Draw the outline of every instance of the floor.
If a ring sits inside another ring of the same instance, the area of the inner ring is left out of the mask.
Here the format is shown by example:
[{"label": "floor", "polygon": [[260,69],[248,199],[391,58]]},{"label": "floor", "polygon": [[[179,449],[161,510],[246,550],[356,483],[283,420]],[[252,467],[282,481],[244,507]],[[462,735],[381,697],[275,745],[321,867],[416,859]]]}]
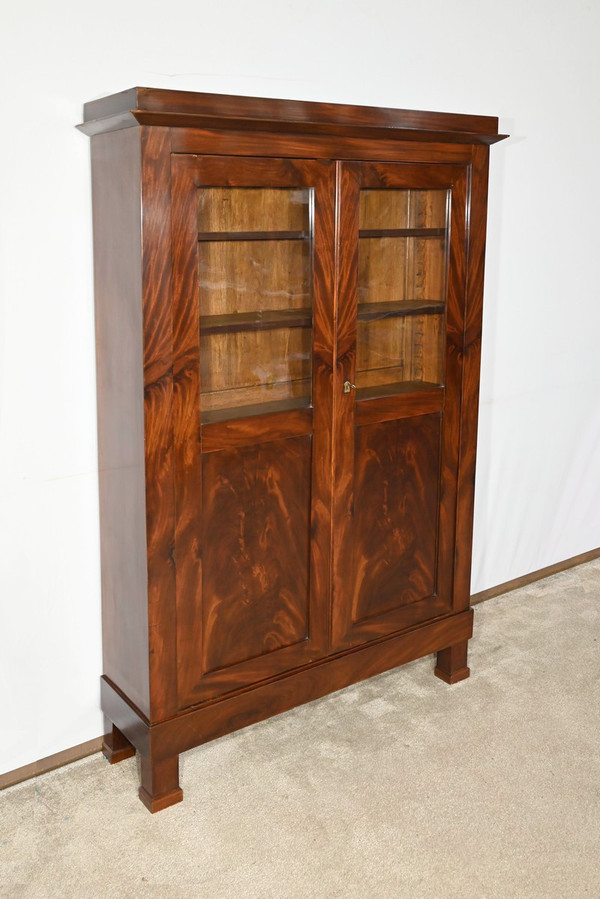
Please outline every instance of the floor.
[{"label": "floor", "polygon": [[423,659],[184,754],[180,759],[184,802],[151,817],[137,798],[138,774],[134,758],[112,767],[98,755],[5,790],[0,796],[0,896],[5,897],[187,897],[273,899],[377,897],[493,899],[600,897],[600,564],[600,559],[477,606],[470,656],[471,678],[450,688],[432,675],[433,657]]}]

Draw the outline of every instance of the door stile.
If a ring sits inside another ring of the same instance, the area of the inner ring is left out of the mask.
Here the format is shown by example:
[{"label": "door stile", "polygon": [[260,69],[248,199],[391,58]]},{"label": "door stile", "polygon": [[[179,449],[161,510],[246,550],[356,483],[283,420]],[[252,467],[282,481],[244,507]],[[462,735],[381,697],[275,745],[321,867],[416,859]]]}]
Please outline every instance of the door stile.
[{"label": "door stile", "polygon": [[202,453],[200,418],[201,391],[199,357],[200,348],[198,263],[197,258],[197,218],[196,179],[190,157],[172,155],[172,196],[173,320],[173,396],[174,422],[176,530],[173,552],[176,575],[178,687],[179,705],[190,689],[194,680],[192,669],[185,661],[195,657],[203,643],[203,623],[201,598],[202,568],[201,538],[202,528]]},{"label": "door stile", "polygon": [[174,465],[172,446],[172,344],[170,232],[170,128],[140,128],[141,147],[141,173],[142,284],[144,393],[145,483],[148,611],[148,650],[149,654],[150,718],[155,721],[176,711],[176,635],[173,623],[176,583],[171,561],[175,512],[173,499]]},{"label": "door stile", "polygon": [[336,164],[328,161],[320,161],[315,165],[314,178],[313,264],[313,411],[312,493],[311,502],[311,602],[309,616],[309,629],[323,636],[321,650],[328,651],[331,643],[330,618],[332,539],[332,498],[333,468],[334,374],[336,280],[335,257],[335,243],[336,225],[335,214]]},{"label": "door stile", "polygon": [[354,164],[337,162],[336,167],[336,220],[337,224],[336,257],[337,300],[335,369],[334,386],[335,417],[333,421],[333,452],[332,571],[331,639],[333,647],[339,646],[347,629],[347,613],[342,598],[347,588],[347,579],[351,574],[355,437],[355,390],[350,386],[350,392],[344,393],[345,381],[353,385],[355,381],[357,325],[355,300],[358,286],[358,271],[359,195],[360,181],[358,168]]}]

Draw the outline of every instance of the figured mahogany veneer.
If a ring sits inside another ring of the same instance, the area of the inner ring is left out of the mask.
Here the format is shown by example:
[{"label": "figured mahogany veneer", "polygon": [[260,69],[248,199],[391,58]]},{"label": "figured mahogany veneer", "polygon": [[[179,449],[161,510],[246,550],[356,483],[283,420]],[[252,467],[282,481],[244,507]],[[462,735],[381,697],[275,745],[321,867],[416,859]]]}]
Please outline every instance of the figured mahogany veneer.
[{"label": "figured mahogany veneer", "polygon": [[496,118],[213,95],[137,88],[87,104],[82,130],[92,136],[104,654],[101,706],[112,726],[102,749],[111,763],[140,753],[141,800],[153,813],[181,801],[177,756],[185,750],[413,659],[437,652],[436,675],[451,684],[468,676],[467,643],[472,633],[469,588],[489,144],[499,140]]}]

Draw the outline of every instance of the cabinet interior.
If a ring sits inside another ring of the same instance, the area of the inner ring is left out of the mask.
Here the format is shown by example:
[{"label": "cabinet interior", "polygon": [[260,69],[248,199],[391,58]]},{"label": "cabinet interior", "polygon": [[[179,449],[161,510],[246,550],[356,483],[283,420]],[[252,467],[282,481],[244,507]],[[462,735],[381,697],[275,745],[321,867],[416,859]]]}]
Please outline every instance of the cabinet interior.
[{"label": "cabinet interior", "polygon": [[384,189],[361,189],[359,196],[357,383],[360,399],[370,398],[375,390],[377,394],[405,391],[413,385],[417,390],[425,384],[442,385],[444,378],[446,279],[450,196],[448,190]]},{"label": "cabinet interior", "polygon": [[[205,422],[309,406],[311,402],[312,356],[312,237],[313,197],[311,188],[202,187],[198,189],[198,261],[200,318],[202,415]],[[445,316],[449,220],[449,190],[361,189],[359,199],[356,381],[359,399],[444,383]]]},{"label": "cabinet interior", "polygon": [[198,189],[198,246],[202,409],[204,422],[309,406],[311,402],[312,286],[312,189],[203,187]]}]

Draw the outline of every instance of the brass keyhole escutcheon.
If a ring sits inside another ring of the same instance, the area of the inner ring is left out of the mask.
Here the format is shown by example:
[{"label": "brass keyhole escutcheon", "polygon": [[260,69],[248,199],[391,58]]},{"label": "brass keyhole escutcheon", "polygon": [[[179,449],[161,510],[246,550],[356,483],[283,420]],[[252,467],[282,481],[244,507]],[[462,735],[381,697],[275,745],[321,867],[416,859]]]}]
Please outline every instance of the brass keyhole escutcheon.
[{"label": "brass keyhole escutcheon", "polygon": [[356,385],[351,383],[349,380],[346,380],[343,385],[343,391],[346,395],[350,393],[352,389],[356,389]]}]

